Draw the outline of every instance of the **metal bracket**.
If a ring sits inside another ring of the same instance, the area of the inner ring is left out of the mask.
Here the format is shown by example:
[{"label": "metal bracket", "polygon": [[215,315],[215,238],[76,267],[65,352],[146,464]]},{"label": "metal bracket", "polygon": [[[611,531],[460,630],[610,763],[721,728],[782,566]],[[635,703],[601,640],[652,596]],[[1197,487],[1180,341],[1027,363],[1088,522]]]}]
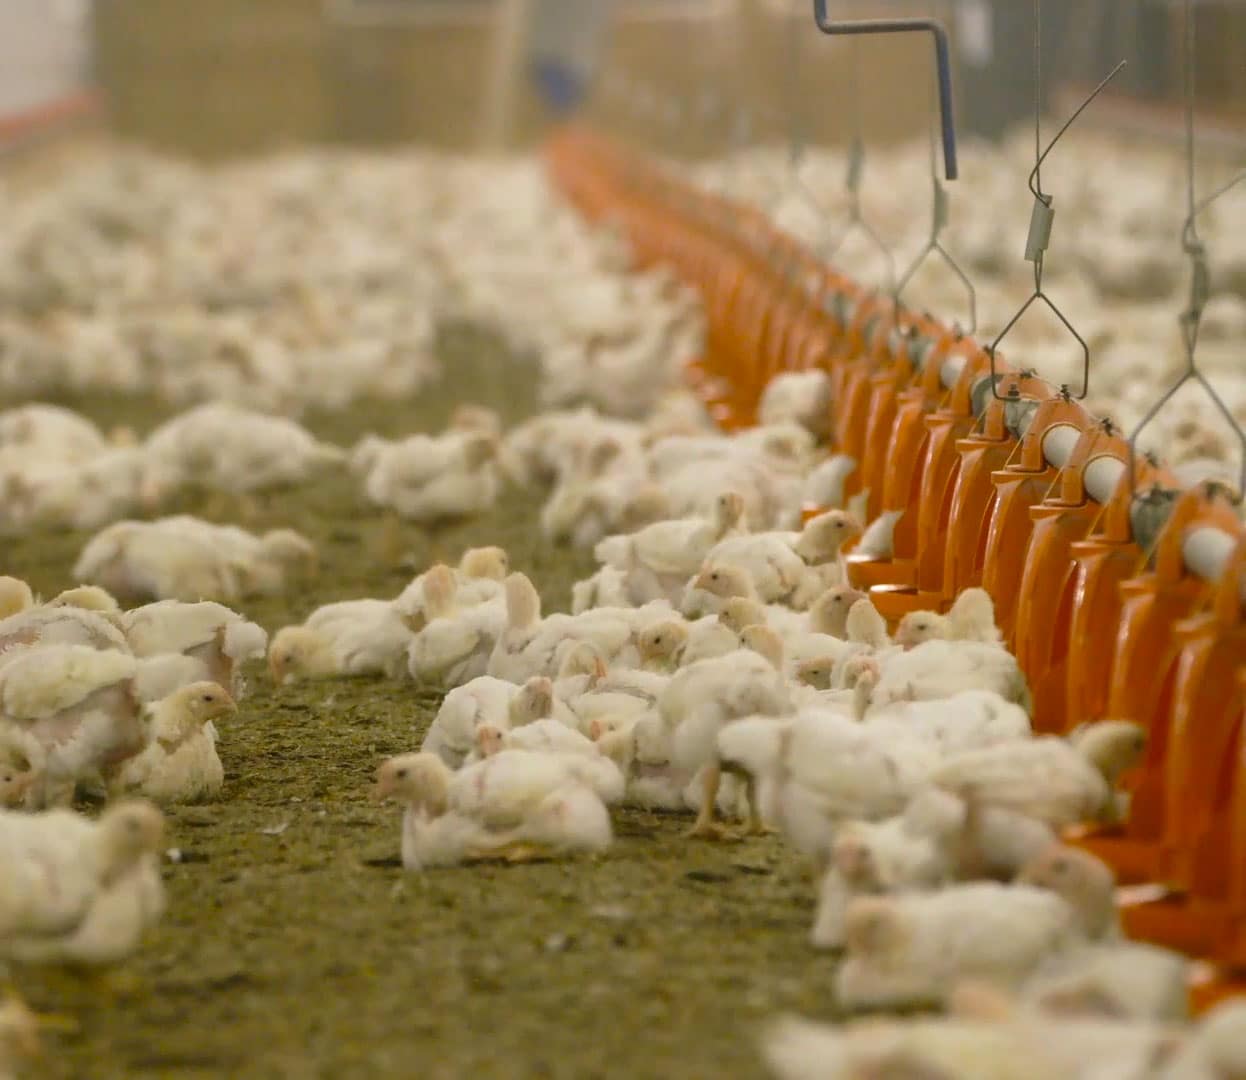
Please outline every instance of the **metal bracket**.
[{"label": "metal bracket", "polygon": [[883,34],[907,32],[929,32],[933,36],[938,84],[941,131],[945,177],[949,180],[956,180],[958,173],[949,43],[946,29],[939,21],[929,18],[908,18],[835,21],[830,18],[827,11],[827,0],[814,0],[814,18],[819,31],[829,35]]}]

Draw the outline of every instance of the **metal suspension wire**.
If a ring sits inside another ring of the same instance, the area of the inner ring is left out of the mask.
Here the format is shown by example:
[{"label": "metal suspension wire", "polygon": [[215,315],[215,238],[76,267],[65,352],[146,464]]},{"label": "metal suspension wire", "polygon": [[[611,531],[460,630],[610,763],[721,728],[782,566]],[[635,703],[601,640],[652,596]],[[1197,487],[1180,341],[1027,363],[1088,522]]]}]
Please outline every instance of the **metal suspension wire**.
[{"label": "metal suspension wire", "polygon": [[1190,266],[1190,283],[1187,304],[1179,317],[1185,364],[1183,371],[1148,411],[1130,434],[1128,464],[1130,488],[1137,498],[1136,477],[1137,441],[1142,432],[1186,383],[1194,382],[1199,385],[1235,434],[1241,453],[1237,502],[1246,494],[1246,432],[1197,364],[1196,353],[1203,312],[1211,293],[1211,276],[1206,247],[1198,233],[1197,217],[1217,199],[1246,178],[1246,172],[1240,173],[1201,200],[1197,196],[1196,158],[1195,153],[1196,27],[1191,0],[1184,0],[1184,32],[1183,36],[1186,192],[1186,212],[1181,235],[1181,246]]},{"label": "metal suspension wire", "polygon": [[977,329],[977,296],[975,287],[963,268],[942,244],[941,237],[948,222],[948,195],[937,173],[935,137],[932,117],[929,161],[932,196],[931,230],[927,241],[901,275],[896,285],[894,294],[897,304],[901,303],[904,290],[930,256],[935,254],[948,267],[964,286],[968,299],[969,326],[962,329],[958,323],[957,330],[972,335]]},{"label": "metal suspension wire", "polygon": [[1042,190],[1041,168],[1053,149],[1077,119],[1126,65],[1128,61],[1122,60],[1098,85],[1073,113],[1043,150],[1041,128],[1043,95],[1042,42],[1042,17],[1041,0],[1034,0],[1035,162],[1027,183],[1034,200],[1024,258],[1033,264],[1034,288],[1031,294],[987,348],[990,365],[990,387],[992,396],[999,400],[1007,400],[996,391],[998,377],[996,363],[998,346],[1034,304],[1041,301],[1055,316],[1077,343],[1082,354],[1082,385],[1079,393],[1073,394],[1066,385],[1061,391],[1072,399],[1083,400],[1089,391],[1090,349],[1086,341],[1043,288],[1043,276],[1045,256],[1050,240],[1055,214],[1053,196]]},{"label": "metal suspension wire", "polygon": [[848,221],[826,248],[825,259],[831,263],[853,232],[861,233],[882,258],[884,269],[883,287],[889,292],[894,291],[896,272],[894,255],[882,237],[864,216],[861,203],[861,188],[866,162],[866,154],[861,111],[861,77],[858,50],[852,49],[849,56],[849,71],[853,132],[849,147],[845,176],[845,189],[848,199]]}]

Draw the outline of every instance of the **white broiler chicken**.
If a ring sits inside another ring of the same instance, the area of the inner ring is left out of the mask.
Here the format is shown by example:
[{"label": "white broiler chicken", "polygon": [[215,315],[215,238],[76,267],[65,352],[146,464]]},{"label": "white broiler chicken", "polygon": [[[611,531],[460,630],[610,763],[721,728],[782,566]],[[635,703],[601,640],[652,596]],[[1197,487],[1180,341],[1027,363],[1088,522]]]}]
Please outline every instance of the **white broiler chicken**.
[{"label": "white broiler chicken", "polygon": [[218,795],[223,784],[224,771],[216,749],[216,738],[210,725],[216,718],[237,713],[237,706],[226,690],[215,683],[197,682],[182,687],[164,699],[147,706],[152,715],[152,741],[144,750],[123,765],[113,786],[115,792],[133,792],[159,803],[187,803]]},{"label": "white broiler chicken", "polygon": [[218,525],[187,515],[178,515],[159,519],[151,525],[162,532],[175,533],[211,546],[228,567],[233,580],[237,582],[237,596],[277,595],[298,578],[313,578],[318,570],[318,554],[312,542],[292,528],[272,529],[258,536],[238,527]]},{"label": "white broiler chicken", "polygon": [[981,642],[929,640],[911,649],[875,654],[874,662],[866,661],[867,667],[859,676],[856,686],[864,713],[900,701],[925,701],[949,697],[963,690],[976,689],[993,691],[1006,701],[1020,705],[1029,712],[1032,704],[1026,680],[1015,659],[1007,650]]},{"label": "white broiler chicken", "polygon": [[611,761],[573,754],[547,754],[508,749],[453,774],[435,753],[408,754],[385,762],[378,771],[377,796],[403,802],[402,855],[404,866],[414,870],[494,857],[520,861],[548,854],[594,853],[606,850],[612,839],[609,814],[600,791],[622,796],[622,777]]},{"label": "white broiler chicken", "polygon": [[164,832],[163,817],[157,809],[143,800],[126,800],[107,808],[96,823],[65,810],[34,815],[0,814],[0,845],[8,873],[5,905],[0,912],[0,954],[21,964],[67,964],[90,969],[119,963],[133,952],[144,934],[163,914],[165,901],[158,863]]},{"label": "white broiler chicken", "polygon": [[[767,602],[784,600],[797,590],[813,568],[837,560],[843,544],[859,534],[860,528],[853,518],[842,510],[831,510],[809,519],[800,532],[772,532],[749,534],[724,540],[713,547],[706,556],[701,578],[728,566],[747,572],[758,599]],[[706,588],[708,584],[698,579],[697,587]]]},{"label": "white broiler chicken", "polygon": [[796,422],[819,438],[829,437],[832,414],[832,384],[829,374],[819,369],[812,369],[807,371],[779,373],[768,381],[758,406],[758,420],[761,425],[775,425],[787,422]]},{"label": "white broiler chicken", "polygon": [[163,528],[156,522],[120,521],[98,532],[84,547],[72,571],[75,580],[100,586],[117,596],[130,600],[143,601],[170,599],[192,602],[207,599],[232,600],[242,595],[244,578],[225,552],[210,537],[176,529]]},{"label": "white broiler chicken", "polygon": [[624,609],[594,609],[575,616],[557,613],[542,619],[540,597],[528,577],[517,573],[509,576],[505,583],[506,623],[489,659],[487,672],[516,683],[538,674],[556,675],[566,652],[580,642],[591,644],[607,664],[628,661],[632,667],[639,660],[634,643],[635,628],[653,617],[654,608]]},{"label": "white broiler chicken", "polygon": [[[243,688],[242,664],[264,658],[268,642],[267,633],[260,627],[224,605],[209,601],[194,603],[165,600],[130,610],[123,615],[121,622],[128,642],[136,657],[151,658],[181,653],[201,664],[199,679],[217,683],[228,690],[235,699],[241,699]],[[169,687],[169,692],[185,682],[184,671],[177,670],[179,682]]]},{"label": "white broiler chicken", "polygon": [[[473,606],[500,598],[503,593],[502,583],[509,572],[510,562],[508,554],[503,548],[494,546],[468,549],[463,554],[454,572],[455,589],[454,602],[461,607]],[[428,621],[424,598],[424,583],[428,570],[412,580],[393,601],[394,607],[417,633]]]},{"label": "white broiler chicken", "polygon": [[477,731],[483,724],[505,732],[549,716],[554,704],[553,685],[547,677],[534,677],[521,686],[488,676],[480,676],[451,690],[445,697],[421,744],[421,751],[435,753],[451,768],[458,769],[477,746]]},{"label": "white broiler chicken", "polygon": [[154,470],[150,482],[152,498],[161,498],[187,484],[234,493],[256,492],[298,484],[327,468],[345,464],[347,454],[339,448],[318,441],[300,425],[288,419],[265,415],[225,403],[210,403],[190,409],[155,429],[144,444]]},{"label": "white broiler chicken", "polygon": [[642,628],[636,635],[636,642],[642,669],[670,675],[679,668],[703,659],[711,659],[739,649],[740,636],[717,617],[710,616],[689,623],[676,617],[665,618]]},{"label": "white broiler chicken", "polygon": [[43,403],[36,403],[0,411],[0,447],[39,448],[64,460],[78,461],[85,460],[107,449],[109,444],[97,427],[89,420],[70,409]]},{"label": "white broiler chicken", "polygon": [[934,889],[954,880],[956,847],[964,821],[960,806],[941,792],[928,790],[917,794],[901,814],[881,821],[842,821],[835,830],[830,865],[820,883],[817,910],[811,935],[812,945],[823,948],[839,948],[844,944],[845,918],[850,901],[862,895],[885,895]]},{"label": "white broiler chicken", "polygon": [[931,773],[931,782],[985,806],[1006,809],[1046,822],[1056,829],[1088,821],[1113,821],[1118,816],[1114,788],[1119,776],[1138,762],[1145,748],[1145,731],[1137,725],[1122,721],[1106,721],[1087,726],[1075,740],[1049,735],[1026,741],[1010,742],[953,755]]},{"label": "white broiler chicken", "polygon": [[796,848],[813,859],[819,872],[826,867],[837,826],[847,820],[875,820],[899,814],[916,791],[924,785],[931,770],[938,762],[937,752],[921,741],[900,740],[872,731],[843,714],[820,709],[806,709],[789,719],[747,718],[725,727],[717,738],[717,751],[723,770],[750,777],[754,817],[778,828]]},{"label": "white broiler chicken", "polygon": [[268,651],[269,672],[275,684],[284,685],[298,680],[346,676],[380,675],[397,678],[405,667],[407,650],[414,636],[390,600],[363,599],[329,604],[316,609],[302,625],[284,627],[273,636]]},{"label": "white broiler chicken", "polygon": [[1017,987],[1051,956],[1117,934],[1113,875],[1101,862],[1082,852],[1060,848],[1043,855],[1020,876],[1019,884],[973,883],[930,892],[854,899],[845,913],[846,958],[837,975],[837,997],[847,1007],[881,1008],[942,1002],[960,979],[982,979],[1009,988]]},{"label": "white broiler chicken", "polygon": [[[771,663],[751,650],[738,650],[716,658],[699,661],[676,672],[658,698],[658,713],[670,740],[672,765],[688,776],[700,775],[704,792],[692,834],[714,838],[722,834],[713,819],[723,772],[716,740],[725,726],[742,717],[754,715],[777,717],[789,711],[792,703],[784,679]],[[750,828],[757,828],[761,822],[754,813],[750,820]]]},{"label": "white broiler chicken", "polygon": [[459,598],[460,586],[455,572],[440,563],[423,574],[421,586],[421,615],[424,624],[410,642],[407,651],[407,668],[412,678],[418,682],[441,687],[458,687],[486,673],[496,646],[506,626],[507,602],[504,589],[501,595],[477,603],[461,604]]},{"label": "white broiler chicken", "polygon": [[481,724],[476,731],[476,747],[468,762],[495,755],[505,750],[520,750],[532,752],[559,754],[585,754],[598,757],[601,752],[596,742],[560,721],[549,718],[542,718],[516,727],[504,728],[491,724]]},{"label": "white broiler chicken", "polygon": [[3,575],[0,579],[0,619],[5,619],[28,610],[36,605],[36,599],[33,592],[28,583],[18,578]]},{"label": "white broiler chicken", "polygon": [[971,641],[992,644],[1002,644],[1002,636],[995,622],[993,603],[989,594],[982,588],[970,588],[961,592],[945,616],[931,611],[909,612],[900,619],[894,638],[896,643],[906,648],[912,648],[927,640]]},{"label": "white broiler chicken", "polygon": [[12,755],[24,758],[34,776],[27,799],[34,809],[70,802],[77,782],[102,774],[107,780],[126,760],[142,751],[150,740],[150,721],[142,714],[133,683],[139,663],[129,654],[75,645],[59,645],[24,650],[0,670],[0,744]]},{"label": "white broiler chicken", "polygon": [[656,522],[630,535],[609,536],[598,543],[594,553],[599,562],[626,574],[626,591],[630,602],[637,604],[664,597],[672,603],[677,602],[689,577],[697,573],[709,552],[720,542],[739,530],[744,507],[742,498],[732,491],[717,497],[713,519],[690,518]]},{"label": "white broiler chicken", "polygon": [[0,664],[4,663],[4,654],[16,649],[58,644],[69,645],[82,645],[97,649],[129,652],[130,648],[124,634],[113,621],[104,615],[80,607],[41,605],[0,620]]},{"label": "white broiler chicken", "polygon": [[407,521],[427,522],[484,512],[494,504],[500,489],[496,463],[497,440],[485,432],[451,430],[439,436],[415,435],[379,450],[364,485],[368,498],[375,504],[389,509]]}]

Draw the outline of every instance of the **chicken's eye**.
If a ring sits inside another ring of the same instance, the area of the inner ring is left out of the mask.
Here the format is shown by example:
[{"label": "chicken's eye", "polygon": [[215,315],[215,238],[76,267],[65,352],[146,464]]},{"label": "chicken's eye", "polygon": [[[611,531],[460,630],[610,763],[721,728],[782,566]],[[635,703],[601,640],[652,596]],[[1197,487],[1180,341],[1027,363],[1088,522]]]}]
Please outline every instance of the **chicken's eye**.
[{"label": "chicken's eye", "polygon": [[404,779],[407,775],[407,769],[404,769],[397,771],[396,776],[400,779]]},{"label": "chicken's eye", "polygon": [[216,699],[211,695],[203,695],[201,699],[204,703],[211,703]]}]

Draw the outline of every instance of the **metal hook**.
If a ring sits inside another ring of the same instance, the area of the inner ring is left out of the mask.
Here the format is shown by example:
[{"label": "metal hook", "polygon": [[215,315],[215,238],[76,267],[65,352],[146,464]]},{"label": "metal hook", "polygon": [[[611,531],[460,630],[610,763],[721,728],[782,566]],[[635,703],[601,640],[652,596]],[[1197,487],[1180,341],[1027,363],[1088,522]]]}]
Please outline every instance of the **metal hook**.
[{"label": "metal hook", "polygon": [[1045,149],[1041,150],[1042,78],[1041,55],[1041,0],[1035,0],[1035,164],[1026,182],[1034,201],[1024,257],[1034,265],[1034,289],[1030,296],[986,349],[990,365],[991,393],[998,400],[1006,400],[997,393],[997,347],[1034,303],[1041,300],[1077,342],[1082,354],[1082,380],[1080,393],[1070,396],[1079,401],[1086,397],[1089,389],[1090,349],[1085,340],[1043,289],[1043,275],[1045,254],[1049,245],[1055,214],[1053,197],[1042,189],[1041,168],[1051,151],[1078,118],[1128,62],[1123,60],[1107,75],[1064,123]]},{"label": "metal hook", "polygon": [[814,18],[819,31],[829,35],[881,34],[918,31],[931,33],[934,41],[938,86],[945,179],[954,180],[958,174],[949,44],[946,30],[940,21],[929,18],[874,19],[834,21],[827,13],[827,0],[814,0]]},{"label": "metal hook", "polygon": [[1196,199],[1194,139],[1195,27],[1190,8],[1190,0],[1185,1],[1184,61],[1187,187],[1187,214],[1183,223],[1181,238],[1182,251],[1190,261],[1190,291],[1186,308],[1179,317],[1185,354],[1186,366],[1182,374],[1144,416],[1129,437],[1128,475],[1131,490],[1136,497],[1136,447],[1139,436],[1165,405],[1187,382],[1196,381],[1238,438],[1241,453],[1237,503],[1246,497],[1246,432],[1196,363],[1196,351],[1203,312],[1210,293],[1210,271],[1206,249],[1197,231],[1197,216],[1246,177],[1246,172],[1241,173],[1201,200]]}]

